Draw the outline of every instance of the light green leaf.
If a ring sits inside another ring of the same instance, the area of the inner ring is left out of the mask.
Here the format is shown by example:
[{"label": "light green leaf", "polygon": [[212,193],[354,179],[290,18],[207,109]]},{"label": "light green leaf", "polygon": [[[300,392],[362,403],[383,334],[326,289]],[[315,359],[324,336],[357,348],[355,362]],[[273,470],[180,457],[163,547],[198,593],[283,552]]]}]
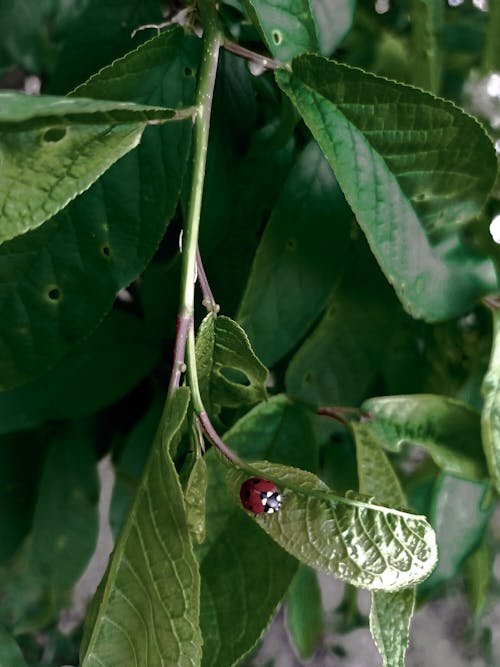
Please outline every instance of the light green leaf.
[{"label": "light green leaf", "polygon": [[71,589],[81,575],[94,551],[98,530],[98,502],[99,490],[95,456],[91,437],[79,423],[55,438],[48,449],[39,485],[37,502],[33,518],[29,558],[29,568],[43,577],[49,598],[56,611],[68,600]]},{"label": "light green leaf", "polygon": [[390,593],[373,591],[371,595],[370,628],[372,636],[383,659],[384,667],[404,667],[406,650],[409,642],[409,629],[415,603],[415,587]]},{"label": "light green leaf", "polygon": [[267,370],[255,355],[244,331],[237,323],[225,316],[216,317],[209,313],[201,324],[197,335],[196,348],[196,356],[201,394],[205,405],[211,414],[217,415],[221,407],[239,407],[243,405],[250,405],[266,399],[267,395],[265,385],[268,374]]},{"label": "light green leaf", "polygon": [[500,493],[500,309],[493,312],[493,344],[488,371],[483,379],[482,392],[485,398],[481,417],[481,429],[483,446],[489,473],[496,490]]},{"label": "light green leaf", "polygon": [[238,313],[237,318],[247,333],[257,355],[268,365],[272,365],[292,349],[319,315],[345,267],[352,214],[318,145],[313,140],[302,152],[289,175],[261,239]]},{"label": "light green leaf", "polygon": [[4,667],[27,667],[27,664],[24,659],[18,645],[14,639],[7,631],[4,627],[0,625],[0,664]]},{"label": "light green leaf", "polygon": [[356,4],[356,0],[336,0],[334,3],[329,0],[311,0],[311,7],[316,23],[320,48],[320,52],[326,56],[331,55],[338,47],[352,26]]},{"label": "light green leaf", "polygon": [[426,590],[439,585],[453,577],[463,565],[464,561],[479,544],[483,536],[493,508],[490,485],[486,482],[473,482],[443,473],[438,479],[435,486],[431,509],[430,520],[436,532],[439,554],[439,560],[436,568],[428,580],[423,583],[422,588]]},{"label": "light green leaf", "polygon": [[[384,667],[404,667],[405,655],[409,641],[409,629],[415,603],[415,587],[393,592],[371,592],[370,629],[371,633],[383,660]],[[406,504],[406,498],[396,474],[386,455],[374,437],[368,424],[360,424],[352,423],[355,438],[360,492],[373,495],[379,500],[396,506]]]},{"label": "light green leaf", "polygon": [[0,434],[36,426],[52,419],[77,419],[91,414],[121,398],[152,370],[160,355],[160,344],[158,340],[153,340],[142,322],[128,313],[115,309],[90,337],[76,344],[71,352],[43,376],[28,384],[10,391],[0,392]]},{"label": "light green leaf", "polygon": [[487,531],[480,544],[469,557],[465,564],[466,586],[469,603],[475,615],[480,616],[485,608],[491,588],[492,570],[492,556],[489,543],[489,537]]},{"label": "light green leaf", "polygon": [[132,667],[154,664],[169,664],[181,667],[196,667],[201,661],[201,638],[198,625],[199,605],[199,579],[198,568],[192,550],[182,490],[169,450],[172,441],[179,437],[189,403],[189,391],[185,388],[178,389],[167,404],[146,466],[132,506],[118,540],[87,625],[81,650],[81,667],[108,667],[128,665]]},{"label": "light green leaf", "polygon": [[316,27],[309,0],[243,0],[244,5],[252,21],[258,28],[267,47],[274,57],[283,62],[289,62],[298,54],[306,52],[318,52],[318,44]]},{"label": "light green leaf", "polygon": [[103,100],[73,99],[44,96],[28,96],[17,93],[0,93],[0,153],[2,157],[0,176],[0,243],[37,227],[67,205],[69,201],[85,190],[116,161],[137,145],[148,122],[170,120],[176,113],[170,110],[123,102],[111,102]]},{"label": "light green leaf", "polygon": [[286,624],[293,644],[300,658],[304,660],[311,658],[318,646],[323,630],[323,613],[320,589],[318,583],[316,573],[312,569],[305,566],[301,566],[293,580],[286,599]]},{"label": "light green leaf", "polygon": [[[204,642],[203,667],[229,667],[238,663],[242,656],[252,649],[268,625],[279,603],[285,594],[297,569],[298,562],[282,549],[249,518],[234,505],[228,491],[226,482],[227,470],[212,450],[205,457],[209,473],[208,478],[206,540],[196,549],[201,563],[202,584],[201,601],[201,623]],[[278,396],[256,406],[234,425],[224,438],[231,448],[243,457],[255,458],[267,457],[277,461],[289,460],[294,464],[313,470],[317,463],[317,451],[310,417],[304,408],[283,396]]]},{"label": "light green leaf", "polygon": [[411,70],[413,84],[434,93],[439,93],[441,76],[441,65],[440,34],[443,28],[444,18],[444,5],[438,0],[411,0],[410,7],[410,17],[412,33],[412,65]]},{"label": "light green leaf", "polygon": [[463,312],[496,284],[491,263],[462,244],[457,235],[460,229],[480,212],[495,180],[497,167],[495,153],[490,140],[477,122],[452,104],[419,90],[337,63],[314,56],[302,56],[294,60],[292,74],[282,71],[276,74],[279,85],[290,97],[308,125],[330,163],[341,187],[380,265],[405,307],[412,315],[433,321],[445,319]]},{"label": "light green leaf", "polygon": [[283,503],[280,511],[270,515],[265,514],[255,517],[255,521],[279,544],[291,554],[309,566],[322,570],[354,585],[374,590],[393,591],[413,585],[426,578],[434,567],[437,557],[434,532],[424,517],[376,503],[372,497],[350,492],[344,497],[337,496],[313,474],[286,466],[260,461],[243,470],[234,468],[227,474],[233,498],[239,502],[239,489],[245,479],[254,474],[274,482],[282,493]]},{"label": "light green leaf", "polygon": [[201,456],[197,456],[184,487],[184,496],[185,500],[188,526],[193,541],[199,544],[203,542],[205,538],[205,503],[208,480],[205,458]]},{"label": "light green leaf", "polygon": [[[72,201],[63,211],[40,227],[0,246],[0,307],[5,316],[0,335],[0,376],[2,389],[13,387],[38,376],[68,352],[76,342],[89,335],[110,309],[119,289],[128,286],[144,268],[156,250],[176,206],[189,150],[192,122],[184,121],[146,128],[139,147],[118,161],[88,190]],[[198,56],[199,39],[186,37],[181,27],[164,32],[141,47],[102,71],[78,91],[82,96],[103,99],[112,94],[114,99],[153,103],[161,107],[179,108],[192,105]]]},{"label": "light green leaf", "polygon": [[405,444],[411,443],[425,448],[437,465],[448,472],[476,479],[483,479],[486,475],[486,468],[481,445],[480,414],[463,402],[444,396],[423,394],[421,395],[393,396],[369,399],[362,406],[362,411],[366,413],[370,420],[370,429],[382,446],[391,452],[399,452]]}]

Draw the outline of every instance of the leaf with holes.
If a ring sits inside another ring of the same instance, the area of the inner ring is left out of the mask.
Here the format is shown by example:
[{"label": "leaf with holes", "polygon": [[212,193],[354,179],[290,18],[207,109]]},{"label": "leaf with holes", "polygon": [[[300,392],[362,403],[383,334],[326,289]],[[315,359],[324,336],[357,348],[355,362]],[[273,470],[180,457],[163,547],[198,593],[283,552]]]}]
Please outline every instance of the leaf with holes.
[{"label": "leaf with holes", "polygon": [[[405,656],[409,641],[409,629],[415,603],[415,586],[407,589],[393,592],[371,591],[370,630],[383,660],[384,667],[405,667]],[[406,498],[398,478],[385,453],[380,446],[370,429],[369,424],[360,424],[352,423],[355,442],[360,492],[372,495],[381,501],[395,505],[406,505]]]},{"label": "leaf with holes", "polygon": [[[130,284],[144,268],[157,248],[176,206],[189,150],[192,124],[189,120],[145,129],[140,146],[110,168],[89,190],[79,196],[60,213],[39,228],[0,246],[0,307],[5,317],[0,336],[0,383],[3,389],[18,385],[39,375],[94,329],[109,309],[119,289]],[[186,37],[181,28],[166,31],[99,73],[77,91],[85,97],[128,99],[177,108],[191,105],[193,98],[199,39]]]},{"label": "leaf with holes", "polygon": [[258,248],[237,317],[246,332],[257,354],[267,364],[272,365],[292,349],[319,315],[340,278],[345,267],[352,215],[327,162],[314,140],[303,151],[289,174]]},{"label": "leaf with holes", "polygon": [[463,402],[448,397],[428,394],[420,395],[394,396],[374,398],[364,402],[361,409],[366,413],[369,420],[367,425],[375,438],[388,451],[399,452],[405,444],[414,444],[425,448],[435,463],[445,471],[478,480],[485,478],[487,474],[485,460],[481,444],[481,429],[480,414]]},{"label": "leaf with holes", "polygon": [[414,316],[433,321],[445,319],[461,314],[496,285],[491,263],[461,242],[457,232],[480,212],[494,183],[497,169],[495,153],[490,140],[477,122],[452,104],[419,90],[317,56],[300,56],[293,61],[293,73],[281,71],[276,74],[279,85],[292,99],[329,161],[341,187],[381,267],[407,310]]},{"label": "leaf with holes", "polygon": [[301,53],[318,51],[318,41],[316,30],[315,20],[311,11],[309,0],[243,0],[244,5],[250,17],[261,33],[264,41],[274,57],[283,62],[289,62],[292,58]]},{"label": "leaf with holes", "polygon": [[215,416],[220,412],[221,407],[238,407],[242,405],[250,405],[266,399],[266,383],[268,372],[253,352],[245,332],[237,323],[225,316],[216,317],[209,313],[200,325],[196,343],[196,354],[201,394],[206,408]]},{"label": "leaf with holes", "polygon": [[0,154],[2,158],[0,169],[0,243],[37,227],[60,210],[95,181],[117,160],[137,146],[145,128],[149,123],[170,120],[175,117],[175,111],[130,103],[85,99],[73,99],[45,96],[28,96],[17,93],[0,93]]},{"label": "leaf with holes", "polygon": [[393,591],[411,586],[427,578],[434,567],[437,559],[435,534],[425,517],[377,503],[372,497],[349,491],[345,497],[337,496],[313,474],[287,466],[258,461],[245,469],[232,468],[228,474],[231,494],[238,504],[240,485],[252,474],[270,480],[280,489],[283,500],[281,509],[278,513],[255,516],[255,520],[265,532],[292,555],[308,565],[326,572],[356,586],[377,590]]},{"label": "leaf with holes", "polygon": [[179,436],[189,406],[189,390],[181,387],[168,402],[131,509],[119,537],[87,622],[81,650],[81,667],[110,667],[128,665],[135,667],[151,664],[169,664],[181,667],[194,667],[200,664],[202,642],[198,624],[199,606],[199,577],[198,568],[192,549],[182,489],[169,450],[170,446]]}]

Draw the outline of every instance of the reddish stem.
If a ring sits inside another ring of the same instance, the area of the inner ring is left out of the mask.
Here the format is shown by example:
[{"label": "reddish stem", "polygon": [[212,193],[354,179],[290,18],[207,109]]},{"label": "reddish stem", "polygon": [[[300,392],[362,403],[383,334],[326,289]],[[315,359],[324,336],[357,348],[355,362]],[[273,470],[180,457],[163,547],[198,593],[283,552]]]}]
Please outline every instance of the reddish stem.
[{"label": "reddish stem", "polygon": [[186,370],[185,359],[185,354],[187,337],[190,326],[192,326],[192,317],[185,315],[177,317],[176,336],[174,347],[172,368],[168,392],[170,396],[180,385],[181,377]]},{"label": "reddish stem", "polygon": [[243,462],[228,446],[221,438],[216,431],[211,422],[207,413],[203,410],[198,416],[199,421],[205,434],[212,443],[228,460],[237,465],[244,466]]},{"label": "reddish stem", "polygon": [[203,298],[202,303],[208,311],[216,314],[220,311],[220,306],[216,302],[210,287],[202,261],[199,247],[197,247],[196,255],[197,275],[198,282],[202,292]]}]

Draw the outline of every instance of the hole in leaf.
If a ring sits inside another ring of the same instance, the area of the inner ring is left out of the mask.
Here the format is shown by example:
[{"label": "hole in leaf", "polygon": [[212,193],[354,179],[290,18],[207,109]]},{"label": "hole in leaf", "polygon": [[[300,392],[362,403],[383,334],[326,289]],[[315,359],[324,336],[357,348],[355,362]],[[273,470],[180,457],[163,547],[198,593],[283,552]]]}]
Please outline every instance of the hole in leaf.
[{"label": "hole in leaf", "polygon": [[288,250],[294,250],[296,247],[296,242],[294,239],[290,239],[286,241],[286,246]]},{"label": "hole in leaf", "polygon": [[222,367],[220,370],[221,375],[226,379],[235,384],[238,384],[244,386],[250,386],[250,381],[246,375],[242,372],[240,370],[228,367]]},{"label": "hole in leaf", "polygon": [[110,257],[112,253],[109,245],[103,245],[101,248],[101,250],[102,254],[106,257]]},{"label": "hole in leaf", "polygon": [[47,292],[47,296],[50,301],[59,301],[62,295],[61,291],[58,287],[54,286],[50,286]]},{"label": "hole in leaf", "polygon": [[311,383],[313,378],[313,374],[311,372],[307,372],[304,376],[304,382],[305,384],[309,384]]},{"label": "hole in leaf", "polygon": [[45,142],[54,143],[61,141],[65,137],[66,133],[66,128],[54,127],[55,128],[50,128],[45,131],[43,138]]},{"label": "hole in leaf", "polygon": [[194,74],[194,70],[190,67],[186,66],[184,69],[184,76],[188,77],[192,77]]},{"label": "hole in leaf", "polygon": [[273,30],[272,32],[272,36],[273,42],[277,45],[279,45],[282,41],[283,37],[281,31],[277,30]]}]

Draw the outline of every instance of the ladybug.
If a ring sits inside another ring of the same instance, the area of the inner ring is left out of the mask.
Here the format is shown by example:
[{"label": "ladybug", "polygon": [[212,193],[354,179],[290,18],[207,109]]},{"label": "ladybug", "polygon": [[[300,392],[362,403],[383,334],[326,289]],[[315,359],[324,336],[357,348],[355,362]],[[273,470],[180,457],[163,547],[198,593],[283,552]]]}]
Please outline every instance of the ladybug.
[{"label": "ladybug", "polygon": [[272,482],[256,477],[247,480],[241,485],[240,492],[240,498],[244,508],[256,514],[277,512],[280,510],[282,501],[281,496],[276,486]]}]

